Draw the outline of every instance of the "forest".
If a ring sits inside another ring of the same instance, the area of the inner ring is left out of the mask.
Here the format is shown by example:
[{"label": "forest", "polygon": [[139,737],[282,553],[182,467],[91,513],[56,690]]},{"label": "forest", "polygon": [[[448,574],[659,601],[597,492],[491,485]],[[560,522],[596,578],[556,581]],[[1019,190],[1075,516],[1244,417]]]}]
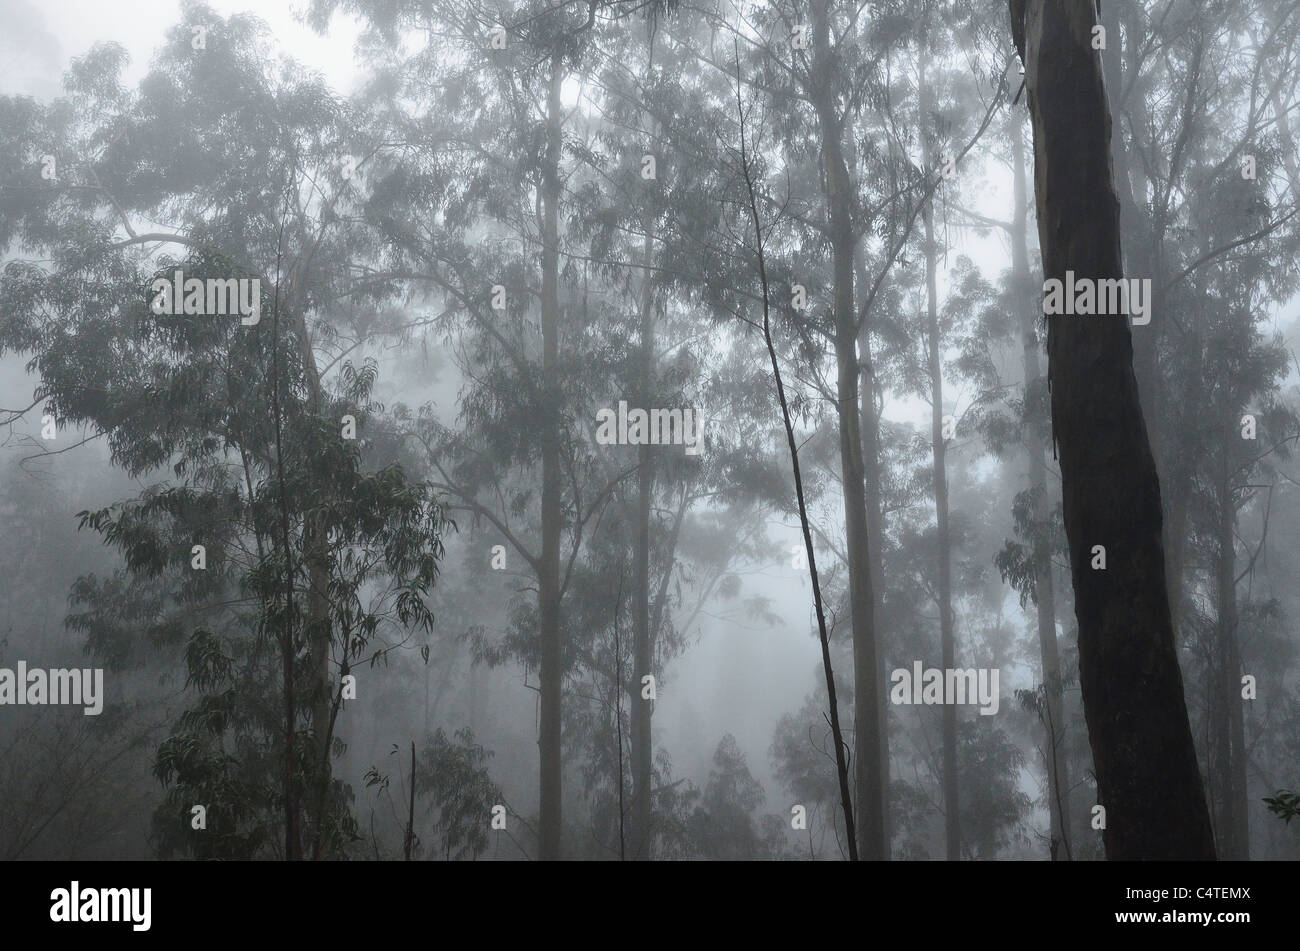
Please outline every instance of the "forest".
[{"label": "forest", "polygon": [[121,4],[7,0],[0,44],[0,859],[16,860],[674,861],[1300,860],[1300,458],[1300,0],[145,0]]}]

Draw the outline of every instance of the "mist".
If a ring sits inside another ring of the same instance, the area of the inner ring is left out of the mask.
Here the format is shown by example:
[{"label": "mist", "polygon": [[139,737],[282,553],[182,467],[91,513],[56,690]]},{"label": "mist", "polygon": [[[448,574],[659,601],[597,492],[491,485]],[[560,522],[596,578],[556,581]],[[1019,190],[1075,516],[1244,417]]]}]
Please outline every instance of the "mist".
[{"label": "mist", "polygon": [[1300,361],[1296,358],[1300,174],[1292,128],[1300,101],[1300,11],[1279,0],[1135,4],[1026,0],[531,1],[0,3],[0,725],[0,857],[11,860],[702,861],[1052,861],[1300,858],[1300,597],[1292,580],[1300,538]]}]

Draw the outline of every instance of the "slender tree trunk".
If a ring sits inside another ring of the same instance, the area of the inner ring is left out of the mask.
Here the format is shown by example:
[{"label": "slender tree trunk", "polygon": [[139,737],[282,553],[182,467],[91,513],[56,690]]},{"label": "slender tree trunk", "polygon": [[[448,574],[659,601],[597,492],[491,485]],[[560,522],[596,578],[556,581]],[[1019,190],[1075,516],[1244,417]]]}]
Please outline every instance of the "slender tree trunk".
[{"label": "slender tree trunk", "polygon": [[[1165,575],[1159,483],[1138,396],[1128,322],[1121,316],[1093,317],[1056,316],[1048,319],[1049,385],[1079,628],[1080,679],[1101,804],[1106,809],[1105,846],[1110,859],[1214,859],[1214,842],[1188,719],[1173,633]],[[1034,126],[1036,193],[1045,278],[1064,281],[1067,268],[1086,280],[1122,278],[1119,217],[1110,150],[1111,122],[1100,60],[1091,44],[1096,15],[1095,0],[1011,0],[1013,25],[1025,64],[1029,107]],[[1095,570],[1096,546],[1104,546],[1106,568]]]},{"label": "slender tree trunk", "polygon": [[329,577],[329,544],[321,517],[310,512],[304,522],[303,545],[307,562],[309,586],[307,594],[307,628],[311,682],[311,702],[313,733],[313,757],[315,761],[315,788],[313,797],[312,860],[321,859],[330,815],[329,798],[332,770],[330,750],[333,732],[332,704],[336,691],[330,668],[332,640],[332,621],[328,596]]},{"label": "slender tree trunk", "polygon": [[[885,590],[883,558],[884,523],[881,490],[880,418],[875,405],[875,378],[870,337],[870,315],[866,315],[859,331],[860,401],[860,421],[865,478],[870,574],[873,594],[873,628],[876,645],[876,684],[886,683],[887,643],[883,602]],[[887,690],[879,689],[878,693],[879,755],[878,765],[883,796],[880,805],[883,834],[883,860],[890,857],[891,835],[888,792],[890,787],[890,776]],[[855,258],[858,288],[868,287],[864,243],[860,241]]]},{"label": "slender tree trunk", "polygon": [[622,588],[621,577],[624,563],[619,564],[620,583],[613,613],[614,652],[615,666],[614,703],[617,764],[617,788],[619,861],[626,861],[626,824],[623,727],[621,718],[623,685],[622,676],[621,638],[619,618],[622,608]]},{"label": "slender tree trunk", "polygon": [[[943,435],[943,390],[940,328],[938,319],[937,250],[934,237],[933,202],[928,201],[922,211],[925,256],[928,368],[932,414],[933,493],[936,513],[938,602],[941,642],[941,664],[944,670],[955,669],[955,642],[951,582],[951,544],[946,466],[946,447]],[[942,711],[943,801],[947,861],[958,861],[961,857],[960,808],[957,767],[957,712],[954,704],[943,704]],[[925,162],[932,161],[933,143],[929,134],[932,99],[928,79],[929,55],[923,43],[919,68],[919,108]]]},{"label": "slender tree trunk", "polygon": [[555,384],[559,356],[558,207],[560,196],[559,166],[562,146],[562,60],[558,54],[552,56],[547,106],[545,154],[542,187],[542,283],[541,310],[545,406],[541,407],[542,469],[541,519],[542,549],[539,563],[540,679],[540,774],[539,859],[552,860],[561,858],[562,808],[561,792],[562,662],[560,619],[560,548],[562,525],[562,478],[560,452],[560,427]]},{"label": "slender tree trunk", "polygon": [[[1050,832],[1049,852],[1053,860],[1073,859],[1070,838],[1068,745],[1056,627],[1055,591],[1051,548],[1047,532],[1050,516],[1047,475],[1045,419],[1035,412],[1025,427],[1025,447],[1029,462],[1035,534],[1031,543],[1035,584],[1037,628],[1046,705],[1046,746]],[[1014,211],[1012,241],[1013,279],[1020,308],[1026,399],[1035,405],[1045,383],[1042,378],[1036,325],[1040,311],[1029,265],[1028,240],[1028,201],[1020,119],[1017,115],[1011,122],[1014,175]]]},{"label": "slender tree trunk", "polygon": [[404,861],[410,861],[414,842],[414,812],[416,793],[416,751],[414,741],[411,741],[411,750],[410,781],[408,816],[408,821],[404,839]]},{"label": "slender tree trunk", "polygon": [[854,812],[849,786],[849,771],[846,757],[847,745],[843,738],[838,709],[837,691],[830,654],[829,637],[802,477],[791,414],[771,332],[769,283],[767,278],[763,235],[754,183],[749,166],[745,135],[745,114],[740,99],[739,57],[737,53],[737,83],[736,87],[740,140],[741,167],[747,191],[750,215],[754,230],[756,255],[762,291],[764,340],[771,364],[790,455],[798,509],[812,584],[829,708],[828,719],[831,727],[841,804],[850,861],[859,860]]},{"label": "slender tree trunk", "polygon": [[1232,750],[1230,762],[1231,789],[1233,803],[1234,853],[1226,857],[1246,862],[1251,859],[1248,807],[1248,758],[1245,744],[1244,711],[1241,693],[1241,659],[1236,629],[1236,616],[1234,611],[1232,632],[1227,647],[1227,668],[1232,674],[1227,696]]},{"label": "slender tree trunk", "polygon": [[[333,703],[338,691],[330,670],[333,622],[329,597],[330,567],[330,545],[322,513],[311,511],[303,519],[302,559],[307,571],[306,611],[304,631],[307,648],[308,694],[304,701],[310,706],[312,720],[311,773],[303,778],[308,800],[312,860],[321,858],[329,817],[329,792],[332,769],[330,751],[336,714]],[[306,411],[309,416],[319,416],[324,410],[326,399],[305,314],[301,309],[287,304],[296,299],[296,291],[305,280],[313,256],[310,251],[295,262],[282,282],[285,286],[283,297],[294,319],[299,356],[307,389]],[[277,334],[281,290],[276,287]],[[301,809],[298,805],[296,822],[301,826]]]},{"label": "slender tree trunk", "polygon": [[1236,412],[1230,412],[1225,419],[1223,462],[1217,488],[1218,515],[1217,522],[1218,547],[1217,568],[1218,651],[1218,702],[1212,705],[1218,713],[1214,727],[1216,738],[1215,769],[1220,796],[1217,829],[1220,855],[1227,860],[1249,860],[1249,837],[1246,804],[1246,765],[1240,679],[1241,664],[1237,632],[1236,565],[1235,556],[1236,508],[1232,480],[1234,454],[1227,450],[1238,437]]},{"label": "slender tree trunk", "polygon": [[[314,775],[310,781],[313,788],[310,794],[311,826],[311,854],[313,861],[321,858],[330,815],[329,794],[332,776],[331,748],[336,711],[332,708],[340,687],[331,673],[333,620],[329,598],[331,546],[321,512],[309,512],[304,517],[302,546],[308,581],[305,633],[308,646],[309,700],[312,717],[312,757],[314,761]],[[326,396],[316,362],[305,314],[299,313],[297,319],[299,354],[307,387],[307,411],[317,417],[325,410]],[[297,263],[289,278],[290,294],[304,279],[303,272],[310,262]]]},{"label": "slender tree trunk", "polygon": [[[634,860],[650,860],[652,845],[652,727],[653,701],[641,699],[642,678],[653,673],[653,648],[650,618],[650,514],[654,483],[650,447],[643,443],[639,448],[638,488],[634,568],[634,675],[630,684],[633,786],[633,818],[632,853]],[[654,360],[654,300],[650,266],[653,261],[653,216],[647,215],[643,252],[644,276],[641,290],[642,406],[648,408],[652,405],[655,373]]]},{"label": "slender tree trunk", "polygon": [[[289,504],[285,486],[284,453],[279,348],[280,288],[277,280],[273,310],[272,345],[272,374],[276,475],[280,490],[280,543],[285,561],[285,617],[280,647],[285,739],[285,755],[283,780],[285,828],[284,852],[286,861],[302,860],[301,822],[296,764],[295,742],[297,727],[294,662],[296,647],[293,628],[295,582]],[[277,279],[280,263],[277,258]]]},{"label": "slender tree trunk", "polygon": [[[864,859],[879,860],[887,857],[884,823],[885,792],[881,774],[881,725],[877,651],[874,627],[874,602],[870,565],[861,434],[858,411],[858,373],[855,326],[838,323],[835,335],[843,496],[845,504],[855,671],[855,729],[857,740],[857,767],[859,851]],[[836,248],[836,310],[852,311],[852,242]]]},{"label": "slender tree trunk", "polygon": [[[955,641],[951,577],[951,546],[948,491],[946,476],[946,448],[943,436],[943,391],[939,325],[937,311],[937,254],[934,240],[932,203],[923,210],[925,238],[927,300],[928,360],[932,408],[933,489],[936,513],[938,567],[938,603],[940,618],[942,668],[946,670],[955,669]],[[947,861],[958,861],[961,855],[960,809],[957,768],[957,722],[955,705],[949,703],[942,706],[943,793]]]},{"label": "slender tree trunk", "polygon": [[[650,445],[642,444],[638,451],[638,487],[634,568],[634,633],[632,682],[628,685],[630,704],[633,788],[632,855],[635,860],[649,861],[652,857],[653,839],[653,743],[652,722],[654,702],[641,697],[642,678],[653,675],[654,639],[657,629],[652,625],[650,603],[651,542],[650,515],[654,490],[654,478]],[[647,209],[644,220],[640,311],[641,359],[641,406],[648,409],[654,404],[656,383],[653,263],[655,238],[655,214],[652,207]],[[653,79],[654,34],[649,32],[645,82],[649,85]],[[647,116],[653,128],[653,117]]]},{"label": "slender tree trunk", "polygon": [[837,392],[843,496],[845,509],[854,659],[858,854],[864,859],[879,860],[887,856],[884,823],[885,792],[878,766],[882,758],[877,650],[874,627],[874,601],[870,566],[858,384],[859,370],[857,348],[858,326],[854,303],[854,255],[856,243],[852,215],[854,196],[843,147],[841,118],[835,114],[829,72],[833,68],[826,0],[813,0],[812,10],[817,96],[816,106],[821,136],[833,272]]}]

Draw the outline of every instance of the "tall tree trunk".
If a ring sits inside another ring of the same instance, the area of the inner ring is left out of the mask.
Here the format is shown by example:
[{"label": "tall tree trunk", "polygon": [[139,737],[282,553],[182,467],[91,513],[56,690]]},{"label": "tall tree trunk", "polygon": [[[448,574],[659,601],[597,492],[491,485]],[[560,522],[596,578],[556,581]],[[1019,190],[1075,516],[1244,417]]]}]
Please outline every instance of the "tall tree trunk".
[{"label": "tall tree trunk", "polygon": [[[634,675],[630,684],[633,788],[632,856],[634,860],[650,860],[652,844],[652,701],[641,698],[642,677],[653,674],[653,648],[650,615],[650,514],[654,483],[649,444],[639,446],[638,488],[634,564]],[[650,266],[653,262],[654,228],[653,214],[648,212],[643,248],[644,275],[641,290],[641,338],[642,354],[641,405],[648,409],[652,404],[655,381],[654,352],[654,298]]]},{"label": "tall tree trunk", "polygon": [[332,705],[336,691],[330,668],[332,641],[332,622],[328,594],[330,576],[328,540],[321,516],[308,512],[304,525],[303,545],[308,571],[309,589],[307,593],[307,628],[311,682],[311,700],[315,769],[315,786],[313,798],[312,857],[315,861],[322,857],[329,820],[329,794],[332,774],[331,751],[333,732]]},{"label": "tall tree trunk", "polygon": [[546,119],[546,151],[542,173],[542,279],[541,312],[545,405],[541,408],[542,470],[541,518],[542,541],[539,565],[540,679],[540,726],[539,859],[552,860],[561,858],[562,815],[561,810],[562,655],[560,621],[560,548],[562,525],[562,478],[560,452],[560,426],[555,381],[559,360],[558,207],[560,196],[559,166],[562,146],[562,57],[557,53],[552,56]]},{"label": "tall tree trunk", "polygon": [[1235,408],[1226,415],[1222,431],[1225,438],[1222,469],[1217,486],[1217,576],[1216,593],[1218,620],[1217,641],[1217,698],[1211,709],[1217,712],[1214,730],[1216,736],[1214,765],[1219,793],[1217,827],[1220,856],[1228,860],[1247,860],[1249,856],[1249,838],[1246,805],[1246,764],[1240,678],[1241,664],[1237,632],[1236,565],[1235,556],[1236,508],[1232,479],[1234,454],[1228,450],[1239,438]]},{"label": "tall tree trunk", "polygon": [[284,848],[286,862],[300,860],[302,846],[300,800],[296,764],[297,703],[295,696],[295,679],[294,662],[296,647],[293,625],[294,616],[295,572],[288,497],[285,488],[283,417],[281,393],[279,317],[281,310],[279,281],[277,281],[273,311],[272,340],[272,372],[276,479],[279,485],[279,509],[280,519],[278,544],[282,549],[285,562],[285,603],[284,626],[280,645],[285,744],[283,780],[285,833]]},{"label": "tall tree trunk", "polygon": [[1230,761],[1231,790],[1234,807],[1232,815],[1235,851],[1226,858],[1246,861],[1251,858],[1248,807],[1248,761],[1245,740],[1243,700],[1241,696],[1241,659],[1236,628],[1235,602],[1232,630],[1227,646],[1226,668],[1231,672],[1230,690],[1226,695],[1229,703],[1228,709],[1232,749]]},{"label": "tall tree trunk", "polygon": [[[1025,447],[1028,458],[1035,532],[1032,543],[1038,639],[1045,696],[1047,769],[1050,824],[1049,852],[1053,860],[1072,859],[1070,836],[1068,747],[1056,626],[1056,612],[1052,554],[1047,528],[1050,518],[1047,477],[1045,420],[1036,414],[1028,422],[1025,433]],[[1020,119],[1017,115],[1010,122],[1014,169],[1014,209],[1012,239],[1013,277],[1022,320],[1021,327],[1026,397],[1034,403],[1043,386],[1036,323],[1040,312],[1029,263],[1028,240],[1028,200]]]},{"label": "tall tree trunk", "polygon": [[855,679],[855,713],[858,852],[863,859],[878,860],[886,857],[884,826],[884,790],[878,766],[881,759],[878,666],[874,627],[872,578],[870,571],[862,444],[858,405],[858,326],[854,304],[854,263],[855,239],[852,212],[854,196],[843,147],[841,118],[836,114],[831,72],[834,68],[826,0],[812,0],[816,108],[820,129],[833,267],[835,344],[843,499],[845,507]]},{"label": "tall tree trunk", "polygon": [[[870,339],[870,315],[866,315],[859,331],[860,401],[860,424],[865,478],[864,482],[867,512],[869,564],[873,596],[873,628],[876,651],[875,684],[886,683],[886,629],[884,625],[883,599],[885,590],[883,558],[884,523],[881,497],[880,420],[875,403],[875,378]],[[883,852],[880,858],[886,860],[890,857],[891,839],[888,792],[890,787],[890,775],[887,690],[881,689],[877,691],[877,719],[879,730],[879,750],[878,765],[882,795],[880,807],[883,836]],[[867,287],[865,245],[860,240],[856,256],[858,288]]]},{"label": "tall tree trunk", "polygon": [[[312,716],[314,773],[310,800],[312,815],[311,855],[314,861],[322,857],[330,814],[329,797],[332,774],[331,751],[335,721],[334,702],[341,688],[331,673],[333,620],[329,598],[331,545],[321,512],[308,512],[304,518],[302,547],[308,578],[305,632],[308,646],[309,699]],[[312,417],[324,413],[326,396],[315,357],[305,313],[298,311],[296,320],[300,358],[307,387],[307,411]],[[309,254],[304,261],[296,262],[288,281],[291,297],[304,280],[311,259]]]},{"label": "tall tree trunk", "polygon": [[[884,524],[882,501],[880,416],[876,404],[877,389],[871,342],[872,314],[859,307],[860,322],[858,337],[860,423],[868,532],[868,555],[873,596],[873,628],[876,651],[875,684],[887,683],[887,637],[884,602],[886,588],[883,562]],[[890,774],[889,743],[889,705],[887,691],[881,688],[877,693],[877,714],[879,729],[879,753],[878,766],[883,793],[880,805],[883,834],[883,860],[889,860],[892,839],[889,806]],[[856,292],[861,296],[870,285],[867,269],[866,240],[860,236],[855,251]],[[850,137],[849,146],[853,159],[854,176],[860,174],[854,139]]]},{"label": "tall tree trunk", "polygon": [[[1138,396],[1128,322],[1121,316],[1095,317],[1054,316],[1048,319],[1049,385],[1078,618],[1081,686],[1101,801],[1106,810],[1105,845],[1110,859],[1214,859],[1214,842],[1187,714],[1166,589],[1159,483]],[[1045,279],[1064,280],[1067,268],[1087,280],[1122,278],[1119,214],[1110,150],[1111,121],[1100,59],[1091,45],[1096,16],[1095,0],[1010,0],[1014,31],[1026,69],[1029,108],[1034,128],[1036,194]],[[1092,568],[1097,545],[1104,546],[1106,568]]]},{"label": "tall tree trunk", "polygon": [[[331,705],[334,693],[330,667],[332,640],[332,618],[328,593],[330,577],[330,544],[321,513],[309,512],[303,517],[302,558],[307,570],[306,612],[304,630],[308,653],[307,662],[309,685],[307,698],[312,714],[312,757],[315,773],[304,777],[311,827],[311,858],[321,858],[329,810],[328,804],[331,773],[330,751],[335,720]],[[305,312],[294,304],[298,289],[305,281],[312,258],[310,251],[294,262],[283,281],[283,304],[293,314],[300,360],[307,389],[306,413],[310,416],[320,416],[326,404],[326,398],[314,352]],[[302,816],[300,803],[294,805],[293,825],[299,828],[290,858],[301,858]],[[280,412],[277,387],[277,463],[281,468],[279,476],[282,488],[284,484],[280,439]],[[278,353],[278,317],[282,305],[280,288],[277,284],[275,345]],[[285,665],[286,677],[292,669],[292,658]],[[286,534],[285,545],[291,544]]]},{"label": "tall tree trunk", "polygon": [[[641,444],[638,457],[638,487],[634,565],[634,675],[629,685],[633,784],[632,858],[648,862],[652,857],[653,839],[653,701],[641,698],[642,677],[653,676],[654,643],[658,622],[652,624],[650,601],[651,540],[650,517],[654,488],[654,475],[649,444]],[[654,297],[653,271],[656,216],[651,204],[645,212],[642,257],[642,281],[640,289],[641,406],[647,409],[654,404],[656,387]],[[654,31],[649,30],[647,40],[647,64],[643,81],[649,89],[654,79]],[[644,109],[642,114],[651,124],[651,143],[658,139],[653,115]]]},{"label": "tall tree trunk", "polygon": [[[939,325],[937,313],[937,254],[934,239],[932,203],[927,203],[924,212],[927,300],[928,362],[932,408],[933,489],[936,513],[938,567],[938,603],[940,620],[942,667],[946,670],[955,669],[955,640],[951,583],[951,545],[946,467],[946,449],[943,434],[943,391]],[[957,722],[955,705],[947,702],[942,708],[943,799],[945,819],[946,857],[950,862],[961,858],[960,810],[957,770]]]},{"label": "tall tree trunk", "polygon": [[[943,391],[940,329],[938,320],[937,251],[934,236],[933,203],[930,199],[922,210],[925,258],[928,364],[932,417],[933,496],[935,500],[938,567],[938,601],[941,641],[941,666],[946,670],[955,669],[955,643],[951,583],[951,545],[946,468],[946,448],[943,435]],[[942,709],[943,803],[945,819],[946,859],[957,862],[961,857],[960,810],[957,770],[957,713],[955,705],[946,702]],[[925,163],[931,162],[934,147],[930,133],[931,93],[927,75],[929,60],[927,46],[923,43],[918,75],[920,120]]]},{"label": "tall tree trunk", "polygon": [[839,790],[850,861],[859,861],[859,855],[848,769],[848,747],[843,737],[838,710],[837,690],[830,653],[829,635],[806,502],[792,417],[771,332],[769,283],[767,278],[763,234],[755,186],[750,168],[745,137],[745,113],[741,99],[740,69],[737,55],[737,80],[736,87],[741,167],[747,192],[750,215],[754,230],[756,256],[762,290],[764,340],[771,365],[790,455],[798,510],[812,585],[829,709],[828,720],[832,733]]}]

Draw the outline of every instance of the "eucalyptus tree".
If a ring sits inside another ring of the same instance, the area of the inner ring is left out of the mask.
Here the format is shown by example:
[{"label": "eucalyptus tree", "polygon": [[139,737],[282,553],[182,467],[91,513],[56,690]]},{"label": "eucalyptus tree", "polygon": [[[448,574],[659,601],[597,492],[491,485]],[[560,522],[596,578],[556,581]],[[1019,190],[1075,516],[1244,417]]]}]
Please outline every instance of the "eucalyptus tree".
[{"label": "eucalyptus tree", "polygon": [[[1054,441],[1060,454],[1064,510],[1078,620],[1081,683],[1105,824],[1108,858],[1214,858],[1214,844],[1188,719],[1170,612],[1161,533],[1160,486],[1138,397],[1129,322],[1123,314],[1094,319],[1058,315],[1048,318],[1048,359]],[[1011,33],[1025,66],[1029,109],[1034,129],[1036,198],[1045,279],[1063,281],[1069,268],[1091,281],[1122,279],[1119,212],[1109,146],[1111,123],[1100,57],[1092,39],[1097,15],[1092,0],[1045,3],[1040,0],[1011,0]]]},{"label": "eucalyptus tree", "polygon": [[[608,527],[632,550],[631,581],[626,586],[631,667],[624,677],[617,626],[624,606],[616,596],[603,610],[614,621],[612,661],[595,669],[626,698],[629,722],[630,796],[625,837],[620,806],[620,855],[641,861],[654,856],[655,756],[652,728],[654,701],[647,696],[648,682],[662,687],[665,663],[682,648],[672,609],[683,605],[682,582],[690,568],[679,564],[679,543],[704,506],[718,497],[725,466],[719,465],[718,402],[727,396],[707,380],[718,353],[702,320],[687,306],[680,288],[689,279],[672,253],[675,231],[707,191],[711,169],[693,164],[675,147],[683,125],[698,118],[691,108],[696,77],[680,51],[663,42],[657,16],[596,27],[597,40],[587,49],[588,75],[578,107],[583,113],[582,181],[572,188],[571,234],[587,248],[583,279],[595,279],[619,315],[601,328],[617,356],[610,381],[609,406],[626,399],[634,407],[692,407],[698,425],[707,419],[710,436],[707,458],[641,442],[632,461],[620,450],[605,450],[606,479],[635,461],[635,494],[621,486],[615,494],[620,504]],[[718,560],[698,564],[705,572],[697,593],[704,599],[733,559],[725,544],[717,549]],[[590,558],[592,569],[616,567],[620,582],[624,566],[607,551]],[[613,703],[617,745],[621,744],[621,699]],[[740,524],[725,527],[724,537],[738,540],[744,529]],[[607,623],[585,625],[591,630],[609,632]],[[621,759],[616,780],[622,788]]]},{"label": "eucalyptus tree", "polygon": [[[384,237],[384,259],[368,280],[435,306],[463,380],[455,423],[427,405],[407,428],[428,450],[436,486],[523,561],[536,584],[536,609],[517,613],[508,636],[484,656],[520,658],[539,675],[539,857],[559,858],[562,850],[564,682],[578,663],[574,630],[564,617],[565,597],[572,594],[585,542],[612,504],[619,484],[640,470],[647,485],[638,509],[648,515],[652,479],[640,461],[623,469],[601,443],[596,420],[620,385],[622,308],[630,279],[643,330],[656,308],[644,256],[654,253],[653,228],[646,228],[637,256],[626,260],[583,215],[599,215],[600,189],[591,180],[606,173],[587,97],[565,92],[603,27],[590,11],[533,2],[500,7],[467,2],[388,4],[320,2],[312,15],[322,28],[337,7],[358,12],[372,27],[368,46],[379,64],[367,97],[401,147],[377,164],[378,189],[407,198],[407,208],[375,219]],[[639,786],[649,799],[649,712],[635,731]],[[638,624],[641,662],[650,646],[647,541],[638,589],[646,599]],[[633,395],[644,398],[648,363],[643,360]],[[639,227],[659,211],[641,204]],[[424,31],[424,43],[410,43],[411,31]]]},{"label": "eucalyptus tree", "polygon": [[[257,20],[193,7],[172,31],[137,90],[122,85],[123,50],[106,44],[76,61],[64,84],[70,96],[43,107],[28,100],[6,100],[5,154],[16,156],[4,185],[6,234],[30,255],[7,264],[0,288],[4,349],[29,354],[46,416],[106,439],[113,463],[131,476],[155,478],[137,497],[80,513],[80,522],[121,552],[125,567],[109,577],[85,576],[74,585],[72,627],[86,632],[90,649],[117,666],[139,661],[152,647],[181,646],[188,685],[198,696],[157,752],[154,771],[169,791],[156,817],[159,848],[217,857],[339,855],[350,841],[349,789],[331,776],[335,726],[344,700],[355,697],[355,670],[433,624],[425,598],[436,579],[443,521],[433,490],[396,466],[369,466],[357,434],[381,408],[370,400],[376,367],[346,360],[346,344],[380,322],[375,301],[345,281],[349,263],[370,250],[351,216],[362,201],[367,136],[359,119],[313,76],[275,54]],[[197,802],[211,814],[207,829],[191,807]]]},{"label": "eucalyptus tree", "polygon": [[[939,176],[945,183],[941,191],[932,192],[921,206],[916,253],[925,262],[921,298],[924,353],[907,355],[906,380],[931,406],[930,444],[937,551],[934,596],[939,616],[941,665],[945,670],[956,667],[952,545],[947,466],[948,443],[957,436],[958,418],[945,412],[945,356],[960,340],[962,353],[949,375],[961,375],[979,388],[972,417],[982,415],[981,406],[997,394],[998,382],[990,357],[997,342],[988,338],[1003,335],[999,318],[988,311],[991,290],[967,262],[958,262],[961,273],[947,303],[941,306],[939,294],[940,241],[936,237],[936,217],[959,199],[962,183],[973,178],[969,172],[958,175],[956,157],[961,144],[977,134],[976,122],[984,111],[967,76],[968,67],[945,54],[953,37],[970,29],[977,18],[978,5],[959,11],[935,3],[921,3],[914,62],[907,64],[915,77],[915,134],[907,139],[917,152],[912,164],[924,180]],[[956,706],[949,704],[943,710],[943,796],[948,859],[957,860],[962,854],[957,767],[958,730]],[[985,338],[977,342],[974,324],[978,316]],[[894,281],[904,285],[908,279],[900,274]],[[914,368],[921,370],[917,381]]]}]

